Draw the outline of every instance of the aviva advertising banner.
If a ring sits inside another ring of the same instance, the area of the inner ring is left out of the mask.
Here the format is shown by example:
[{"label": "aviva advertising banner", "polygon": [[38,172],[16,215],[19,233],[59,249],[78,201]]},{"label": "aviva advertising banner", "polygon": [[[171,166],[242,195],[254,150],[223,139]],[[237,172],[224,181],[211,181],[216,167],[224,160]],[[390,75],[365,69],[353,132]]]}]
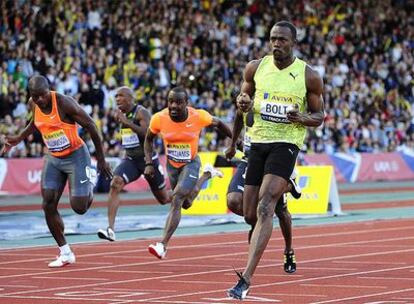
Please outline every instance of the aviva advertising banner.
[{"label": "aviva advertising banner", "polygon": [[[233,168],[219,168],[223,173],[225,175],[221,178],[216,177],[204,183],[200,192],[189,209],[182,209],[182,214],[187,215],[198,215],[225,214],[228,212],[226,200],[227,190],[228,186],[233,175]],[[205,152],[200,152],[199,154],[203,168],[206,163],[214,164],[216,159],[217,153]]]},{"label": "aviva advertising banner", "polygon": [[[302,189],[302,197],[298,200],[295,199],[288,193],[288,210],[293,214],[325,214],[330,211],[334,214],[341,214],[339,198],[333,166],[297,166],[298,174],[296,180]],[[328,205],[331,203],[330,210],[328,210]]]}]

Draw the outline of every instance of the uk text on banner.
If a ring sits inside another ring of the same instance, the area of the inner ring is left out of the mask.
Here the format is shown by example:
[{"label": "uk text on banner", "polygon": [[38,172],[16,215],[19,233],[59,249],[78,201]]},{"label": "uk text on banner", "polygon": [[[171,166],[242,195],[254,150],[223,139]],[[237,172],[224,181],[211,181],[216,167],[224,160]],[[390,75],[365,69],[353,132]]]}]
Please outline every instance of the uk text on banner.
[{"label": "uk text on banner", "polygon": [[[233,168],[220,168],[224,175],[222,178],[216,177],[205,182],[199,194],[194,201],[192,206],[188,210],[182,209],[182,213],[186,215],[226,214],[228,212],[226,200],[227,190],[229,184],[233,174]],[[217,154],[217,153],[204,152],[199,154],[203,168],[206,163],[214,164]]]},{"label": "uk text on banner", "polygon": [[[331,166],[297,166],[298,174],[297,181],[302,190],[302,197],[298,200],[294,199],[291,195],[288,195],[288,210],[293,214],[324,214],[328,212],[328,205],[330,196],[334,197],[333,193],[331,193],[331,187],[334,186],[332,182],[334,180],[333,167]],[[335,190],[337,191],[335,181]],[[338,202],[331,202],[336,204],[340,202]],[[338,199],[337,194],[335,199]]]}]

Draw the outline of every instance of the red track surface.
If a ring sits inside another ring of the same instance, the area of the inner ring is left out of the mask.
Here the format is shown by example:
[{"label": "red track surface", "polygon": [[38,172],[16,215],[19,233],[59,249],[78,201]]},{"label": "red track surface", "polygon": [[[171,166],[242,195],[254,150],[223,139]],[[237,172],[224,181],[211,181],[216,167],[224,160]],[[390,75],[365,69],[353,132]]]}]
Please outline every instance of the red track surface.
[{"label": "red track surface", "polygon": [[[61,269],[47,269],[47,263],[56,252],[55,248],[48,247],[5,250],[0,250],[0,303],[43,303],[109,303],[113,304],[134,303],[180,303],[184,304],[231,303],[239,302],[226,297],[226,289],[232,286],[237,280],[231,266],[240,269],[245,266],[247,254],[246,233],[228,233],[213,235],[173,238],[166,260],[158,260],[147,253],[148,240],[125,241],[112,243],[102,242],[72,246],[77,256],[77,263]],[[414,226],[412,220],[384,220],[371,222],[305,227],[295,227],[294,232],[294,242],[298,264],[298,271],[291,275],[283,273],[281,262],[283,242],[279,230],[275,230],[272,238],[256,272],[250,293],[244,303],[414,303]]]}]

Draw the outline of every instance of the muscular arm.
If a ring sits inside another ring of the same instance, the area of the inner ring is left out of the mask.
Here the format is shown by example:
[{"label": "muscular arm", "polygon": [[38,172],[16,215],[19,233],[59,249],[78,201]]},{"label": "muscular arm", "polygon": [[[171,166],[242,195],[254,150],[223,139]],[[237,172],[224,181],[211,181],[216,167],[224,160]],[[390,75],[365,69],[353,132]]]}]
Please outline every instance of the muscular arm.
[{"label": "muscular arm", "polygon": [[212,126],[216,128],[220,131],[224,133],[227,137],[232,138],[232,132],[230,128],[223,122],[219,119],[215,117],[214,116],[211,125]]},{"label": "muscular arm", "polygon": [[139,120],[140,124],[139,126],[135,124],[131,121],[126,119],[122,123],[133,130],[139,137],[144,138],[146,135],[150,120],[151,116],[148,110],[141,106],[140,105],[140,109],[138,110],[136,118]]},{"label": "muscular arm", "polygon": [[243,118],[243,113],[239,110],[237,110],[236,113],[233,125],[232,132],[232,139],[231,146],[236,147],[236,145],[242,129],[244,125]]},{"label": "muscular arm", "polygon": [[31,119],[24,129],[20,133],[19,135],[8,135],[4,138],[5,144],[5,148],[4,152],[7,152],[11,147],[16,145],[20,142],[25,139],[35,131],[36,129],[34,122],[34,104],[30,97],[29,101],[29,105],[31,109],[32,114],[32,118]]},{"label": "muscular arm", "polygon": [[244,112],[249,111],[253,104],[253,98],[255,91],[255,87],[254,76],[259,65],[262,59],[258,60],[254,60],[248,63],[245,68],[243,74],[243,82],[241,88],[241,92],[237,99],[237,107]]},{"label": "muscular arm", "polygon": [[20,141],[25,139],[35,131],[36,129],[34,122],[34,121],[33,117],[28,124],[19,135]]},{"label": "muscular arm", "polygon": [[153,148],[153,142],[155,138],[158,135],[154,134],[148,127],[147,132],[145,138],[144,145],[145,163],[150,163],[152,162]]},{"label": "muscular arm", "polygon": [[104,161],[104,154],[100,137],[96,125],[92,119],[81,107],[72,97],[62,95],[58,95],[62,103],[59,104],[65,115],[68,119],[72,120],[80,125],[88,131],[95,146],[96,152],[96,157],[98,161]]},{"label": "muscular arm", "polygon": [[306,97],[307,101],[307,109],[308,113],[300,113],[296,111],[289,112],[287,116],[290,121],[298,123],[308,127],[316,127],[320,126],[323,122],[324,118],[324,105],[322,96],[323,90],[323,82],[318,72],[307,66],[305,73],[305,77],[307,93]]}]

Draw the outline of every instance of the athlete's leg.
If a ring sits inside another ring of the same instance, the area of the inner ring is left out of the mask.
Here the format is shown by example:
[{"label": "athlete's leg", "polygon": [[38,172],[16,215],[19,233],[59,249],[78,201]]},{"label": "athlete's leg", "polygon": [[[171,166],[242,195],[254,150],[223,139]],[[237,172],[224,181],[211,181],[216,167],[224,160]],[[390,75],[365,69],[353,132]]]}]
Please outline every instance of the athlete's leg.
[{"label": "athlete's leg", "polygon": [[58,203],[61,196],[63,192],[64,186],[59,190],[49,189],[42,189],[41,191],[43,200],[42,205],[43,210],[45,215],[46,222],[51,233],[58,245],[58,246],[62,246],[66,244],[66,240],[64,234],[64,224],[61,216],[58,211]]},{"label": "athlete's leg", "polygon": [[125,183],[122,177],[118,175],[114,175],[114,176],[111,182],[110,189],[108,197],[108,208],[107,212],[108,218],[108,227],[109,227],[113,230],[114,230],[115,220],[120,203],[120,199],[119,195],[125,185]]},{"label": "athlete's leg", "polygon": [[261,258],[271,236],[273,227],[273,216],[276,204],[279,198],[283,193],[286,186],[287,182],[284,178],[266,173],[263,180],[261,188],[260,186],[259,202],[257,210],[257,216],[258,220],[253,232],[249,249],[249,254],[247,266],[243,274],[244,279],[249,283],[252,276]]},{"label": "athlete's leg", "polygon": [[278,201],[275,210],[275,212],[279,220],[279,225],[281,229],[282,234],[284,238],[285,244],[285,252],[288,252],[292,250],[292,221],[290,212],[288,211],[286,199],[285,198],[283,194],[280,199]]},{"label": "athlete's leg", "polygon": [[[177,183],[173,191],[173,197],[171,205],[170,210],[165,227],[162,242],[164,245],[166,247],[172,235],[178,226],[181,219],[181,209],[184,201],[190,196],[197,184],[199,180],[199,173],[201,164],[198,155],[195,159],[188,163],[183,167],[179,169],[173,167],[168,164],[169,175],[173,177],[172,180],[176,180]],[[174,176],[178,176],[178,178],[174,178]]]},{"label": "athlete's leg", "polygon": [[154,177],[153,178],[145,177],[150,187],[152,192],[159,203],[163,205],[171,202],[172,201],[173,191],[171,190],[167,190],[165,186],[166,186],[164,175],[163,173],[164,171],[161,164],[159,162],[158,158],[154,158],[156,159],[153,159],[153,163],[155,171]]}]

